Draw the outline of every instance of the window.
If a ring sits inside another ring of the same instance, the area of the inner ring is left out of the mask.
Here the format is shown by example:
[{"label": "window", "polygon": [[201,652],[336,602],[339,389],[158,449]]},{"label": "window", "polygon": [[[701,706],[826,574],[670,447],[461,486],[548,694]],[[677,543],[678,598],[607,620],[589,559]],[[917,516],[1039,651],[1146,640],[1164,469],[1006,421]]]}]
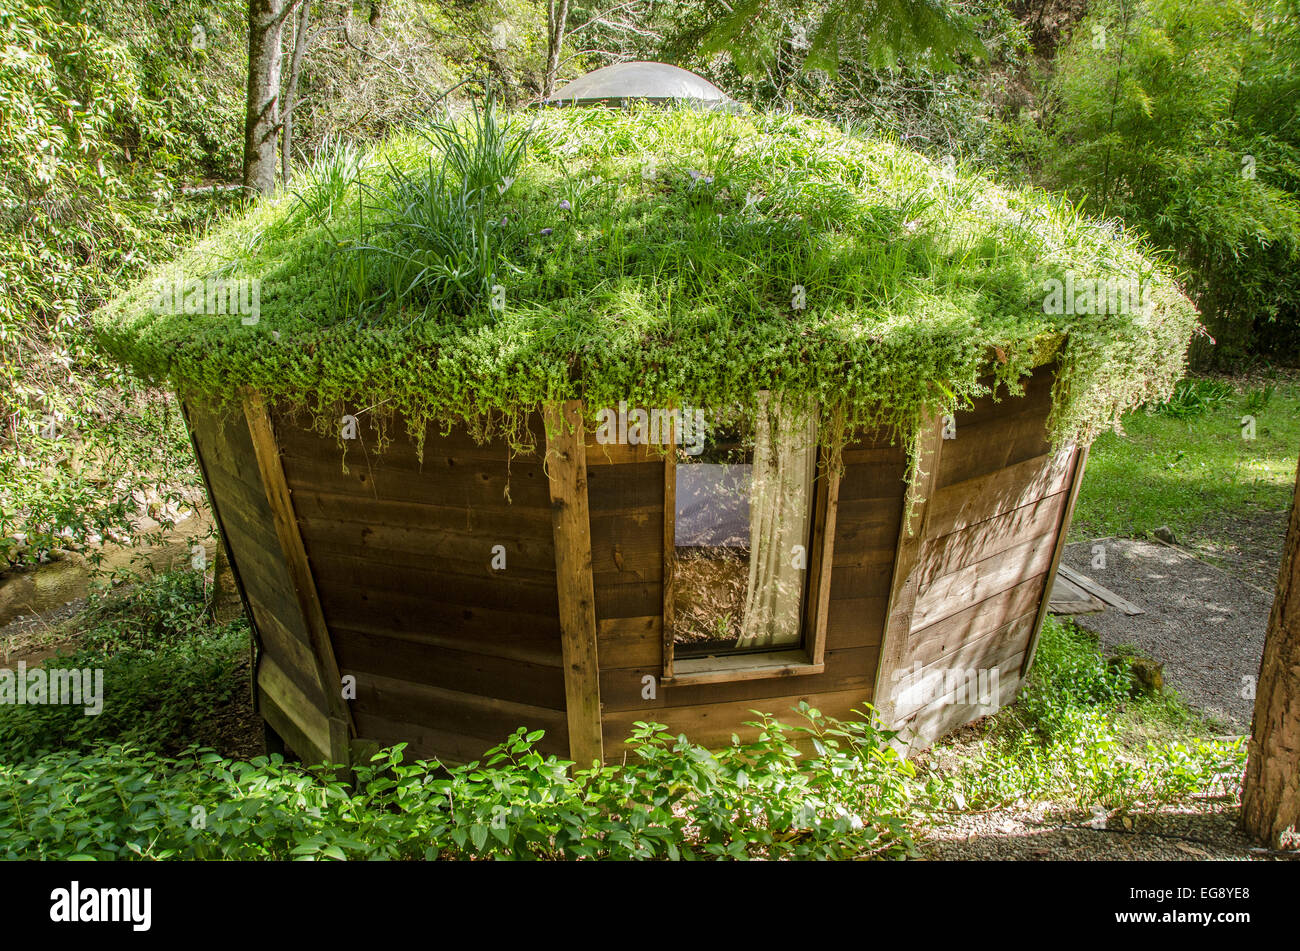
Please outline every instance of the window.
[{"label": "window", "polygon": [[814,547],[824,534],[814,522],[826,512],[824,479],[819,480],[816,419],[810,407],[784,405],[764,392],[754,414],[696,412],[683,414],[683,426],[670,457],[666,480],[665,532],[665,679],[724,679],[728,673],[776,674],[820,664],[820,649],[816,605],[823,559]]}]

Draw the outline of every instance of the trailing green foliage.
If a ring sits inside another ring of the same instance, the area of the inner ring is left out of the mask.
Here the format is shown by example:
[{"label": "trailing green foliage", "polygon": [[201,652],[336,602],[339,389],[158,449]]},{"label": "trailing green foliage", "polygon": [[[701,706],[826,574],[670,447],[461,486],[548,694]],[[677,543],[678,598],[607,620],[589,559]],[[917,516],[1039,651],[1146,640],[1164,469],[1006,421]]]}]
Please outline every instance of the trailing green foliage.
[{"label": "trailing green foliage", "polygon": [[[822,858],[903,857],[912,850],[908,826],[901,812],[909,766],[887,747],[888,736],[863,723],[841,723],[803,705],[806,726],[790,727],[764,716],[759,741],[710,752],[653,724],[637,724],[626,763],[569,775],[569,762],[534,751],[542,732],[521,729],[473,763],[447,769],[435,762],[405,762],[402,745],[377,754],[346,783],[324,768],[305,769],[286,764],[277,756],[236,763],[199,750],[174,760],[122,746],[101,747],[84,754],[57,753],[24,764],[0,766],[0,854],[8,858],[432,859],[437,858],[576,859]],[[812,757],[801,757],[791,743],[804,738],[817,747]]]},{"label": "trailing green foliage", "polygon": [[[1165,396],[1180,375],[1196,313],[1164,270],[1117,230],[1099,227],[1041,192],[1009,191],[886,142],[857,138],[818,121],[790,116],[737,116],[688,110],[548,110],[531,121],[528,151],[514,164],[526,117],[487,110],[469,128],[441,125],[390,141],[360,161],[346,201],[324,200],[305,181],[257,205],[102,310],[96,317],[101,345],[148,377],[209,401],[231,401],[241,386],[257,386],[273,400],[308,408],[329,432],[343,412],[371,411],[376,423],[399,413],[418,440],[430,423],[502,424],[512,434],[542,401],[582,397],[591,412],[624,399],[636,405],[755,406],[760,389],[815,400],[831,443],[852,428],[884,423],[907,435],[925,410],[953,406],[985,392],[979,378],[991,371],[1009,385],[1065,344],[1052,426],[1054,436],[1089,438],[1130,407]],[[261,309],[257,324],[159,303],[158,287],[211,278],[260,279]],[[1144,288],[1143,306],[1102,314],[1049,313],[1045,281],[1070,275]]]}]

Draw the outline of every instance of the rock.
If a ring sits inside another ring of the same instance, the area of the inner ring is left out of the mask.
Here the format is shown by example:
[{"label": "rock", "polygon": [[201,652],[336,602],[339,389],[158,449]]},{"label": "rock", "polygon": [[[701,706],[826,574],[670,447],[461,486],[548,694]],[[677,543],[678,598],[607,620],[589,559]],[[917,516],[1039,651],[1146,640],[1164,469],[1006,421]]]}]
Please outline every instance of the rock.
[{"label": "rock", "polygon": [[1172,531],[1168,526],[1161,526],[1154,531],[1154,536],[1158,539],[1168,544],[1175,545],[1177,541],[1176,537]]},{"label": "rock", "polygon": [[1145,695],[1154,696],[1163,692],[1163,664],[1147,658],[1124,656],[1116,656],[1108,659],[1108,666],[1126,669],[1131,681],[1130,695],[1135,697]]},{"label": "rock", "polygon": [[1130,667],[1136,693],[1152,695],[1159,695],[1163,689],[1163,664],[1146,658],[1133,658]]}]

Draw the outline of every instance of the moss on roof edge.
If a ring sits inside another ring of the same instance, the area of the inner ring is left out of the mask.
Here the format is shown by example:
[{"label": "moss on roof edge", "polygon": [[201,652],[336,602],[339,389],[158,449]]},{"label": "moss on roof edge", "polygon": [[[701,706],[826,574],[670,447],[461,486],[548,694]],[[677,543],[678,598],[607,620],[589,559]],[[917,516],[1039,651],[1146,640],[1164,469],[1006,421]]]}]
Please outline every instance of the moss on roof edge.
[{"label": "moss on roof edge", "polygon": [[[1127,410],[1168,394],[1183,371],[1196,313],[1166,266],[1151,259],[1137,240],[1038,191],[1011,191],[883,141],[858,139],[810,118],[655,110],[550,110],[534,118],[523,161],[493,187],[478,188],[468,220],[493,242],[492,261],[459,292],[431,286],[426,296],[374,306],[373,275],[355,279],[360,261],[379,261],[410,234],[372,224],[416,207],[417,189],[439,176],[463,183],[467,169],[443,166],[446,134],[405,133],[363,156],[337,152],[323,157],[286,191],[258,202],[98,311],[93,322],[99,346],[149,380],[168,384],[188,399],[228,405],[250,386],[275,403],[308,412],[322,431],[330,431],[344,412],[383,425],[399,414],[418,443],[429,426],[459,423],[524,439],[524,418],[544,401],[580,398],[591,412],[622,400],[641,406],[751,404],[760,389],[815,400],[836,440],[864,427],[889,426],[910,442],[924,413],[953,410],[986,392],[980,379],[991,373],[1015,393],[1023,374],[1053,357],[1061,361],[1050,426],[1054,442],[1089,441]],[[261,311],[255,322],[232,315],[186,314],[179,298],[158,313],[159,289],[259,280]],[[1075,282],[1136,282],[1146,295],[1137,313],[1045,313],[1046,287]],[[506,307],[495,309],[492,293],[505,287]],[[793,307],[793,288],[804,289],[804,307]],[[482,123],[461,142],[482,142]],[[499,130],[527,118],[494,119]]]}]

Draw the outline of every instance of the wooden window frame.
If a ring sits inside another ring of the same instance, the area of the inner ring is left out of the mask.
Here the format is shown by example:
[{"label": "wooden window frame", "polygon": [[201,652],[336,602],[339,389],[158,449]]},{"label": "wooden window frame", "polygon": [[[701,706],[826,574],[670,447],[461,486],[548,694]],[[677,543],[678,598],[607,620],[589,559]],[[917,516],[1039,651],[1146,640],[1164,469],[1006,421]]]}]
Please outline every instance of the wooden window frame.
[{"label": "wooden window frame", "polygon": [[663,534],[664,556],[662,621],[663,670],[659,682],[674,685],[717,683],[818,674],[825,671],[825,648],[840,475],[838,466],[833,464],[826,447],[818,446],[819,461],[813,481],[813,506],[803,610],[802,643],[796,647],[765,651],[696,658],[676,658],[673,631],[673,580],[676,561],[675,528],[676,502],[676,443],[669,443],[664,469],[664,515]]}]

